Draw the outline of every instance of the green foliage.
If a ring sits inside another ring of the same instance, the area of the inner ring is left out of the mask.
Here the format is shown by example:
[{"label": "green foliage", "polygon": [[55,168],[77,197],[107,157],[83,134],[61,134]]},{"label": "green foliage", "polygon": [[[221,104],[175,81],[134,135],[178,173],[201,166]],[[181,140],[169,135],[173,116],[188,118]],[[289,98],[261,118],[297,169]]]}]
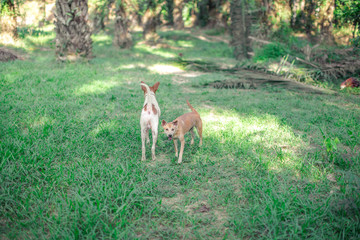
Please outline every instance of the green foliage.
[{"label": "green foliage", "polygon": [[360,0],[336,0],[337,7],[336,8],[334,12],[337,22],[338,20],[338,25],[349,24],[353,26],[354,27],[353,34],[354,39],[356,36],[356,31],[358,36],[360,33]]},{"label": "green foliage", "polygon": [[31,27],[18,27],[18,34],[20,38],[25,38],[27,36],[42,36],[49,35],[51,34],[47,31],[44,31],[44,30]]},{"label": "green foliage", "polygon": [[263,47],[258,49],[255,51],[255,55],[253,59],[253,61],[258,62],[267,61],[265,60],[280,58],[278,57],[282,57],[288,53],[288,51],[283,44],[279,43],[270,43],[272,44],[268,44]]},{"label": "green foliage", "polygon": [[0,0],[0,16],[5,15],[15,15],[17,14],[16,10],[15,12],[11,9],[10,8],[9,3],[10,5],[13,4],[20,4],[20,1],[10,0]]},{"label": "green foliage", "polygon": [[162,9],[161,13],[164,18],[168,23],[173,24],[173,4],[174,4],[173,0],[167,0],[164,2],[166,3],[162,5]]},{"label": "green foliage", "polygon": [[290,38],[288,38],[292,35],[293,31],[289,25],[289,23],[282,20],[281,20],[279,24],[279,27],[271,33],[270,37],[281,41],[282,42],[286,43],[288,42]]},{"label": "green foliage", "polygon": [[186,25],[190,25],[191,21],[192,12],[196,12],[197,10],[196,4],[196,0],[189,0],[191,1],[187,1],[184,5],[183,14],[184,24]]}]

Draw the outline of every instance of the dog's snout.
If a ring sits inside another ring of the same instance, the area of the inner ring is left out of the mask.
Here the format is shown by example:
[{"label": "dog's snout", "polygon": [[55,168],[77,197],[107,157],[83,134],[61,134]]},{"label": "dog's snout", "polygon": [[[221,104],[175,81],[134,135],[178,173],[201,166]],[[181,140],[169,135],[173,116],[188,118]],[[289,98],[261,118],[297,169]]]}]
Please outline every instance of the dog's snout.
[{"label": "dog's snout", "polygon": [[168,137],[172,137],[172,134],[171,134],[169,135],[168,136]]}]

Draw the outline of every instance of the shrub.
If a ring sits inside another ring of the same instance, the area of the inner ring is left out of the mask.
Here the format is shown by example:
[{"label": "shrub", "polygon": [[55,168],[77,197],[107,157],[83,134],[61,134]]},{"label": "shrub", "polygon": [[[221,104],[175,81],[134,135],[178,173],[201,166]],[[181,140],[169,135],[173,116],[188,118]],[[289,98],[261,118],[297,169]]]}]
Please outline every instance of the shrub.
[{"label": "shrub", "polygon": [[262,48],[258,49],[255,51],[255,55],[253,59],[256,62],[260,62],[265,61],[269,59],[275,59],[279,57],[281,57],[289,53],[289,52],[282,44],[278,43],[273,43],[266,45]]}]

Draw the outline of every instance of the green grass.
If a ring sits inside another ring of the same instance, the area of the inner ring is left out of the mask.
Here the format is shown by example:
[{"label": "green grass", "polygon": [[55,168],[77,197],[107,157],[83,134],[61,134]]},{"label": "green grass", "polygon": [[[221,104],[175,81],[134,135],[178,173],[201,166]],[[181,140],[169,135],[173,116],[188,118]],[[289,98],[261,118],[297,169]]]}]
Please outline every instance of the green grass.
[{"label": "green grass", "polygon": [[[21,51],[28,54],[26,60],[0,64],[0,157],[0,238],[9,239],[189,239],[358,239],[360,232],[360,168],[359,163],[360,121],[360,98],[347,93],[323,94],[290,91],[272,86],[263,89],[247,90],[202,88],[202,84],[228,77],[220,73],[196,73],[176,68],[172,61],[181,51],[185,58],[226,62],[232,62],[231,51],[224,43],[203,41],[189,34],[177,31],[160,33],[163,41],[175,48],[157,49],[139,43],[131,50],[119,50],[111,45],[111,37],[103,35],[94,36],[94,59],[87,63],[60,63],[55,61],[53,39],[38,39],[34,36],[24,37]],[[188,111],[185,100],[188,99],[201,115],[204,123],[203,147],[191,146],[187,135],[182,165],[176,164],[173,145],[160,130],[156,161],[151,161],[150,146],[147,146],[147,162],[141,162],[141,147],[139,117],[144,98],[139,84],[141,80],[150,84],[161,81],[157,97],[162,113],[161,119],[169,121]],[[140,42],[140,34],[135,33],[135,41]],[[329,151],[326,144],[333,144]]]}]

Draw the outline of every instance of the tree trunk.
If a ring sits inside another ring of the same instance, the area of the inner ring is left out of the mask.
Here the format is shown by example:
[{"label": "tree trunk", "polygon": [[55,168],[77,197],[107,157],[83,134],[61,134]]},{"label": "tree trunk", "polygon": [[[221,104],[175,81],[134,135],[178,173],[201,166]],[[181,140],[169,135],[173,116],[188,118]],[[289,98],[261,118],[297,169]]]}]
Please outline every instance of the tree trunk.
[{"label": "tree trunk", "polygon": [[222,0],[209,0],[208,7],[208,18],[207,27],[212,28],[224,27],[222,19],[223,15],[220,11],[220,9],[222,6],[223,5]]},{"label": "tree trunk", "polygon": [[93,13],[94,15],[93,21],[92,30],[94,33],[97,33],[105,29],[105,17],[102,11],[96,8]]},{"label": "tree trunk", "polygon": [[258,34],[262,37],[266,37],[269,33],[270,29],[274,28],[273,27],[273,24],[269,17],[272,13],[272,9],[271,4],[272,6],[271,0],[263,0],[260,2],[259,0],[258,4],[256,4],[257,9],[261,9],[254,17],[260,20],[260,27],[259,32]]},{"label": "tree trunk", "polygon": [[332,33],[333,24],[334,18],[334,5],[335,0],[329,0],[331,1],[327,1],[323,2],[323,4],[320,9],[319,16],[319,22],[320,30],[322,41],[332,45],[335,41],[335,39]]},{"label": "tree trunk", "polygon": [[196,21],[196,23],[195,24],[201,27],[205,27],[208,23],[209,17],[209,10],[208,8],[209,0],[199,0],[197,4],[198,10]]},{"label": "tree trunk", "polygon": [[167,15],[165,19],[169,25],[173,26],[174,24],[174,1],[177,1],[175,0],[166,0],[166,7]]},{"label": "tree trunk", "polygon": [[2,2],[0,6],[1,7],[0,18],[0,29],[1,33],[0,36],[0,40],[2,40],[6,42],[12,42],[16,39],[18,38],[17,29],[17,25],[16,16],[17,18],[15,3],[11,0],[5,0],[7,1]]},{"label": "tree trunk", "polygon": [[174,0],[173,10],[173,14],[174,28],[177,29],[182,29],[184,28],[184,24],[182,12],[183,11],[184,3],[182,0]]},{"label": "tree trunk", "polygon": [[304,9],[305,15],[305,32],[310,40],[312,39],[312,32],[314,27],[315,13],[316,6],[315,5],[314,0],[305,0],[305,5]]},{"label": "tree trunk", "polygon": [[92,29],[93,33],[97,33],[105,30],[105,23],[108,19],[109,18],[109,14],[111,7],[115,0],[105,0],[98,2],[98,3],[93,13],[93,15],[94,15],[92,23]]},{"label": "tree trunk", "polygon": [[228,1],[222,1],[221,7],[222,9],[220,16],[221,14],[221,19],[222,25],[226,30],[227,31],[229,27],[228,24],[228,22],[230,18],[230,2]]},{"label": "tree trunk", "polygon": [[235,58],[239,60],[245,58],[250,58],[249,52],[251,52],[251,43],[249,38],[251,26],[251,18],[249,12],[249,7],[248,0],[233,0],[231,3],[231,9],[230,13],[232,22],[231,23],[231,27],[232,45],[234,48],[234,54]]},{"label": "tree trunk", "polygon": [[143,36],[145,40],[152,42],[157,42],[159,38],[158,34],[156,33],[156,29],[158,20],[157,7],[155,1],[156,0],[149,0],[148,3],[147,9],[145,12],[143,19]]},{"label": "tree trunk", "polygon": [[88,24],[88,7],[87,0],[56,0],[55,21],[56,43],[56,54],[58,59],[63,60],[75,60],[81,57],[89,58],[92,57],[92,46],[91,33],[90,28]]},{"label": "tree trunk", "polygon": [[289,0],[290,14],[291,14],[290,17],[290,27],[293,29],[295,29],[296,15],[296,0]]},{"label": "tree trunk", "polygon": [[129,21],[126,16],[125,8],[123,3],[120,3],[116,10],[115,16],[116,14],[115,23],[114,44],[115,45],[121,48],[130,48],[132,45],[132,40],[131,36],[129,32]]}]

